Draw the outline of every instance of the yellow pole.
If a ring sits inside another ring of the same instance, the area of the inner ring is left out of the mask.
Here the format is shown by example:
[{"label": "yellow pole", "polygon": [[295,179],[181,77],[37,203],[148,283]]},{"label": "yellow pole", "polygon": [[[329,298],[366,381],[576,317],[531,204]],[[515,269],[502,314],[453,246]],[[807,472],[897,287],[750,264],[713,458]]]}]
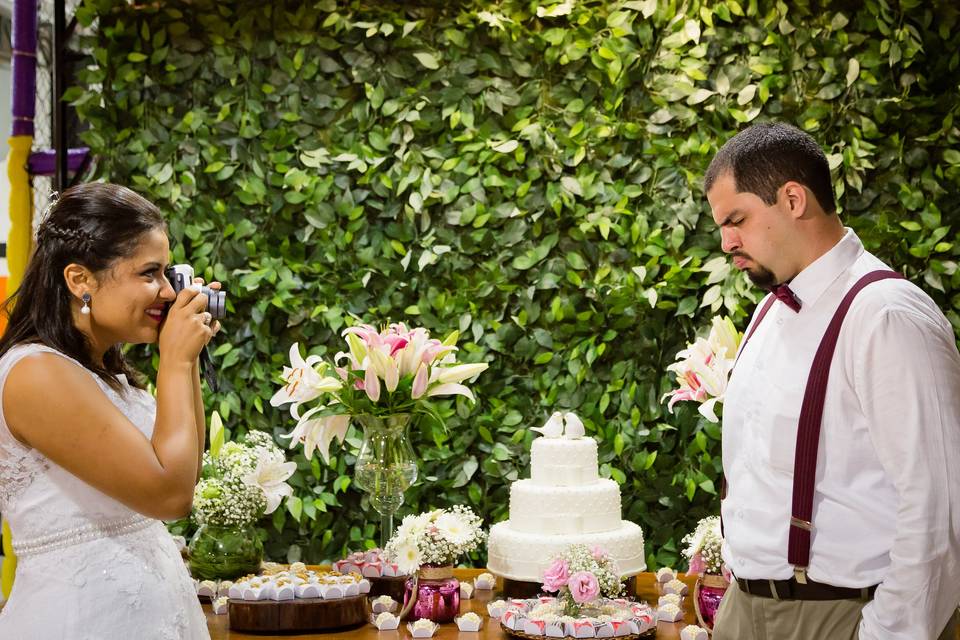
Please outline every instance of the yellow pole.
[{"label": "yellow pole", "polygon": [[[10,149],[7,159],[7,175],[10,187],[9,207],[11,226],[7,244],[8,278],[7,291],[11,293],[17,290],[24,274],[32,246],[32,197],[27,164],[33,140],[31,136],[11,136],[8,140]],[[16,566],[16,558],[13,552],[9,525],[5,520],[2,525],[4,559],[0,572],[0,590],[4,598],[8,598],[13,585]]]}]

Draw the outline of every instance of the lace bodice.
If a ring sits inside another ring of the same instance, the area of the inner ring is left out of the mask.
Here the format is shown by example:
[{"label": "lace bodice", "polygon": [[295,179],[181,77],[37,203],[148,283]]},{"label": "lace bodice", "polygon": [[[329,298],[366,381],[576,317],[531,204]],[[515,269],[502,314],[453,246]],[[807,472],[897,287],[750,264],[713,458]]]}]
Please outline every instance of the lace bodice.
[{"label": "lace bodice", "polygon": [[[0,638],[68,638],[105,640],[134,638],[181,639],[208,638],[205,621],[188,574],[176,548],[162,523],[141,515],[93,487],[14,438],[0,410],[0,512],[11,526],[13,547],[19,559],[14,588],[0,616]],[[151,438],[157,405],[150,394],[129,385],[123,378],[123,392],[116,392],[91,372],[100,389],[145,437]],[[0,358],[0,398],[11,368],[24,357],[39,352],[61,353],[42,345],[18,345]]]},{"label": "lace bodice", "polygon": [[[80,482],[70,473],[46,459],[42,454],[21,444],[10,432],[0,411],[0,511],[18,534],[15,538],[25,541],[60,530],[70,530],[97,522],[107,522],[128,519],[137,514],[128,508],[87,484]],[[119,394],[91,372],[101,390],[148,439],[152,435],[155,412],[155,401],[148,393],[131,386],[122,377],[124,392]],[[31,344],[14,347],[0,359],[0,393],[13,366],[24,357],[39,352],[51,352],[67,359],[63,354],[43,345]]]}]

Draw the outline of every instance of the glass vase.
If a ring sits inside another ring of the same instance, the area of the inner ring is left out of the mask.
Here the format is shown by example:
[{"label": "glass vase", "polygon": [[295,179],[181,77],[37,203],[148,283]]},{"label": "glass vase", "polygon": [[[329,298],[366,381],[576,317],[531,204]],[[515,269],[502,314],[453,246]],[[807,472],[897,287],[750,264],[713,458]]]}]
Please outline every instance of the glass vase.
[{"label": "glass vase", "polygon": [[238,577],[259,571],[263,555],[263,546],[255,528],[251,525],[244,527],[226,527],[202,524],[192,537],[188,547],[189,567],[194,578],[201,580],[232,580]]},{"label": "glass vase", "polygon": [[709,630],[713,629],[716,613],[730,583],[723,576],[711,574],[700,574],[697,579],[694,589],[694,607],[699,624]]},{"label": "glass vase", "polygon": [[393,532],[393,517],[404,501],[404,491],[415,482],[418,474],[416,458],[409,440],[408,430],[412,416],[406,413],[387,416],[355,415],[363,428],[363,439],[354,469],[354,481],[356,486],[367,493],[372,507],[381,515],[380,547],[384,549]]},{"label": "glass vase", "polygon": [[453,622],[455,617],[459,614],[460,600],[460,583],[454,576],[452,564],[443,567],[427,566],[421,567],[417,574],[406,581],[402,612],[409,612],[409,620],[427,619],[437,623]]}]

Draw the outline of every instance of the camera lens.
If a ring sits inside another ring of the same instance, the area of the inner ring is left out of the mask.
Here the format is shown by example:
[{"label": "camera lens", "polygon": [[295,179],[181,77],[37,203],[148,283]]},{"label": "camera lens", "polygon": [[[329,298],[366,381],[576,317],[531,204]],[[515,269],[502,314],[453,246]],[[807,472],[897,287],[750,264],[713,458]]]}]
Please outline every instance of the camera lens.
[{"label": "camera lens", "polygon": [[224,318],[226,313],[225,302],[226,292],[213,290],[203,286],[202,291],[207,297],[207,310],[211,315],[213,319],[219,319]]}]

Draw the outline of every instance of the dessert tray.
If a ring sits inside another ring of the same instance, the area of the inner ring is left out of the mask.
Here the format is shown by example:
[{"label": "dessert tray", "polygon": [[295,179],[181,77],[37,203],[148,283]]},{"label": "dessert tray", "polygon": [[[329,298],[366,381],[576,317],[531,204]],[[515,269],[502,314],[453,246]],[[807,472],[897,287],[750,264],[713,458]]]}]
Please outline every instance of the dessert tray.
[{"label": "dessert tray", "polygon": [[562,606],[554,597],[542,597],[537,599],[512,600],[489,603],[488,610],[492,617],[499,617],[500,627],[510,637],[538,640],[549,638],[621,638],[629,640],[656,637],[656,617],[648,605],[623,599],[598,599],[589,606],[590,615],[564,616]]},{"label": "dessert tray", "polygon": [[231,585],[228,591],[229,603],[229,626],[231,630],[254,632],[295,632],[320,631],[364,624],[369,614],[367,595],[370,590],[370,582],[357,573],[346,575],[336,572],[321,572],[310,570],[300,563],[296,563],[287,569],[280,565],[267,566],[262,574],[243,577]]}]

